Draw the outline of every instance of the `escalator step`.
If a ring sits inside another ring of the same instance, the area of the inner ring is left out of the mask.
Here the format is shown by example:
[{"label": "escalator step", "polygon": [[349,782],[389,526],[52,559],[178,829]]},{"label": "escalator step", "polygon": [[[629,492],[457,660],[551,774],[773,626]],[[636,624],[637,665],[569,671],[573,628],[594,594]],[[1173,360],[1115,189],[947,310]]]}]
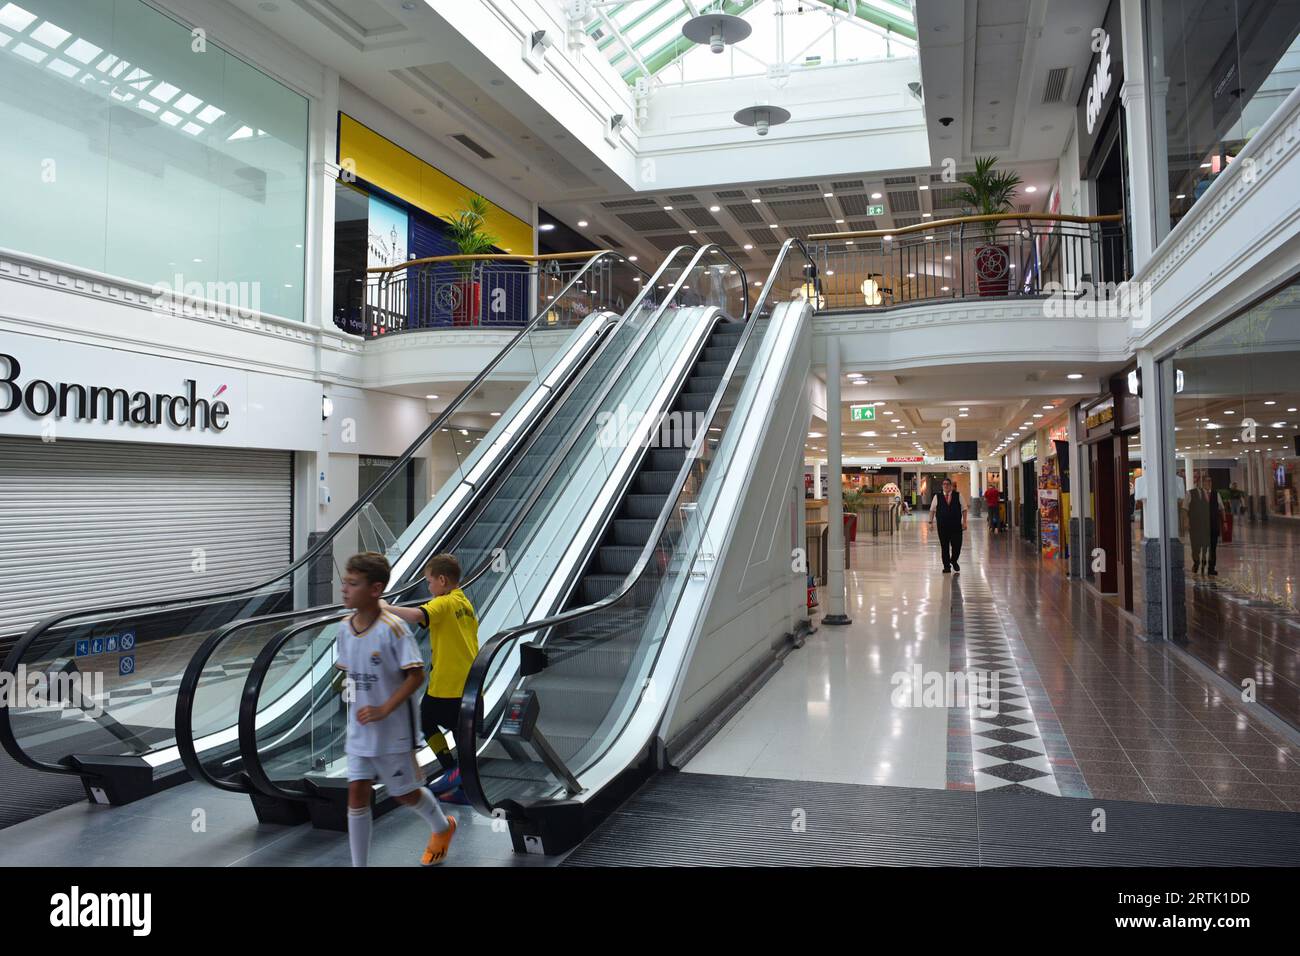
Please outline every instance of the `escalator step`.
[{"label": "escalator step", "polygon": [[706,412],[713,400],[714,392],[686,392],[679,396],[675,406],[676,410]]},{"label": "escalator step", "polygon": [[702,376],[720,379],[725,373],[728,363],[727,361],[716,362],[714,361],[699,361],[692,372],[692,377],[697,376]]},{"label": "escalator step", "polygon": [[725,366],[730,360],[734,352],[734,346],[730,347],[716,347],[711,344],[703,350],[703,361],[721,363]]},{"label": "escalator step", "polygon": [[647,470],[639,473],[636,479],[636,489],[638,493],[668,495],[673,489],[678,472],[672,471],[651,471]]},{"label": "escalator step", "polygon": [[643,546],[654,529],[655,521],[651,519],[633,519],[617,518],[612,522],[611,533],[611,543],[615,545],[626,545]]},{"label": "escalator step", "polygon": [[620,512],[620,517],[635,519],[657,519],[667,500],[667,495],[638,494],[634,493],[626,496],[623,502]]},{"label": "escalator step", "polygon": [[710,396],[716,393],[722,381],[721,376],[703,376],[696,372],[687,380],[685,389],[687,394],[706,394]]},{"label": "escalator step", "polygon": [[651,449],[646,460],[648,469],[654,471],[679,471],[685,459],[686,449],[682,448]]},{"label": "escalator step", "polygon": [[632,571],[643,550],[643,546],[622,546],[606,545],[599,548],[597,555],[596,565],[601,574],[625,575]]},{"label": "escalator step", "polygon": [[[594,603],[618,591],[626,580],[626,574],[588,574],[582,579],[580,600],[582,604]],[[639,581],[634,585],[631,601],[634,607],[648,607],[655,595],[659,582],[657,577]]]}]

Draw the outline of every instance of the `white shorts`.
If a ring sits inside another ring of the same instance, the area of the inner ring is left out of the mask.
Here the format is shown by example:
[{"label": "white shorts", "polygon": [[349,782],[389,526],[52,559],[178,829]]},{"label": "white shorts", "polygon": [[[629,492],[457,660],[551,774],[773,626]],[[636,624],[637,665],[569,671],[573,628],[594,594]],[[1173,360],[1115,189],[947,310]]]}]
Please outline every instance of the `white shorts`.
[{"label": "white shorts", "polygon": [[367,780],[383,784],[390,796],[397,797],[411,793],[424,785],[424,779],[413,752],[373,756],[348,755],[347,769],[349,782]]}]

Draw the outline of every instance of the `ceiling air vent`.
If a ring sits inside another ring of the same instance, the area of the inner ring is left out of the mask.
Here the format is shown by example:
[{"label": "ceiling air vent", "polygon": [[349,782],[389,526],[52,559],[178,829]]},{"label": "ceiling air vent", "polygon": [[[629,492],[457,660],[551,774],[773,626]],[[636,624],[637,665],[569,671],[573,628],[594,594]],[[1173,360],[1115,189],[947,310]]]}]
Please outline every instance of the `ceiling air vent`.
[{"label": "ceiling air vent", "polygon": [[607,234],[601,234],[598,236],[608,247],[615,249],[620,249],[624,247],[617,239]]},{"label": "ceiling air vent", "polygon": [[1046,82],[1042,99],[1043,104],[1063,102],[1070,68],[1055,68],[1048,71]]},{"label": "ceiling air vent", "polygon": [[454,134],[452,138],[478,156],[483,159],[493,159],[496,157],[470,137],[464,134]]},{"label": "ceiling air vent", "polygon": [[886,177],[883,183],[887,186],[910,185],[916,182],[915,176],[897,176],[895,177]]}]

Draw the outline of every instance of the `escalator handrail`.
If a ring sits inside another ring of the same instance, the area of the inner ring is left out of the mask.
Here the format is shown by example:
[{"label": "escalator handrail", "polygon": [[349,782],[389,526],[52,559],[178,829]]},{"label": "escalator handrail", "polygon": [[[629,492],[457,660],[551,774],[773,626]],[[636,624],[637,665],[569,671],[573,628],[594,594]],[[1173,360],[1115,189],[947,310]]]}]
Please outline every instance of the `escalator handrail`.
[{"label": "escalator handrail", "polygon": [[[245,595],[251,596],[292,574],[319,556],[324,550],[368,502],[378,495],[395,476],[401,472],[417,450],[449,420],[452,415],[527,334],[533,331],[555,306],[553,302],[541,311],[509,341],[386,471],[305,553],[274,576],[256,585],[202,595],[196,598],[182,598],[143,603],[131,603],[97,608],[90,614],[83,607],[58,612],[33,625],[15,643],[6,657],[3,666],[4,672],[15,673],[32,645],[47,632],[70,619],[78,617],[112,618],[134,612],[154,612],[164,609],[197,607]],[[0,700],[0,745],[16,761],[29,768],[53,773],[85,775],[80,769],[33,758],[23,750],[13,731],[9,706]],[[568,292],[602,261],[631,263],[622,254],[603,251],[593,256],[556,297],[555,302],[560,302]],[[647,274],[638,266],[631,264],[643,277]]]},{"label": "escalator handrail", "polygon": [[[719,384],[691,448],[678,472],[665,504],[636,563],[615,591],[596,602],[503,630],[481,645],[467,678],[455,735],[460,753],[458,759],[465,796],[477,811],[490,817],[494,808],[483,791],[477,764],[477,726],[482,712],[484,685],[492,664],[501,649],[525,636],[591,615],[620,601],[629,594],[652,560],[672,515],[674,505],[704,447],[712,423],[755,326],[754,321],[748,321]],[[816,283],[820,282],[815,263],[802,241],[793,238],[785,240],[755,304],[754,316],[761,312],[789,250],[796,245],[811,267],[810,279]]]},{"label": "escalator handrail", "polygon": [[[193,778],[231,792],[247,793],[246,776],[242,768],[230,777],[219,777],[209,773],[206,765],[200,757],[194,734],[193,711],[203,674],[214,654],[235,634],[250,628],[282,621],[288,623],[309,614],[323,615],[336,614],[339,619],[347,615],[342,603],[248,617],[229,622],[208,635],[190,658],[178,687],[174,725],[176,736],[176,744],[182,763]],[[422,578],[416,577],[384,596],[392,604],[405,598],[422,583]],[[491,566],[490,558],[472,575],[475,580]],[[521,518],[515,518],[506,534],[513,534]],[[640,295],[628,312],[637,307],[644,295]],[[566,385],[574,380],[569,376],[565,381]],[[575,374],[582,368],[581,364],[574,369]],[[499,467],[505,467],[504,459]]]},{"label": "escalator handrail", "polygon": [[[319,615],[318,620],[341,619],[349,613],[339,604],[250,617],[230,622],[208,636],[191,658],[178,689],[175,724],[176,743],[183,764],[193,777],[232,792],[247,792],[243,782],[249,775],[244,767],[232,777],[220,778],[209,773],[199,755],[193,735],[193,708],[203,672],[212,656],[234,633],[248,628],[278,621],[291,621],[313,613]],[[608,382],[603,392],[594,399],[581,426],[571,429],[563,447],[551,455],[547,471],[534,482],[528,497],[515,512],[501,540],[507,542],[520,527],[565,455],[595,414],[594,407],[612,387]],[[671,251],[625,312],[623,318],[634,313],[681,254],[691,247],[681,245]],[[674,297],[682,280],[704,254],[700,249],[682,269],[682,274],[657,308],[660,312]],[[402,601],[423,582],[421,577],[414,578],[385,596],[391,602]],[[462,581],[461,588],[469,587],[491,568],[494,559],[488,557]],[[609,383],[618,378],[626,368],[636,351],[635,345],[608,376]],[[638,338],[638,346],[656,323],[651,320]],[[500,467],[505,467],[507,459],[503,459]]]},{"label": "escalator handrail", "polygon": [[[285,629],[270,640],[256,658],[249,672],[240,704],[238,733],[241,755],[241,772],[257,789],[268,795],[288,799],[305,799],[311,794],[283,790],[271,781],[261,764],[257,747],[256,722],[260,692],[267,672],[286,643],[305,629],[329,625],[345,618],[350,612],[335,608],[307,621]],[[698,249],[656,308],[656,314],[608,376],[601,392],[590,402],[583,424],[571,429],[563,450],[552,454],[546,473],[536,481],[524,506],[518,508],[502,540],[508,540],[523,522],[570,448],[594,418],[598,407],[636,355],[640,345],[654,328],[693,270],[715,246],[708,244]],[[491,567],[493,559],[489,558],[461,583],[461,587],[468,587]],[[742,306],[748,313],[748,294],[744,272],[729,254],[719,250],[737,268],[745,294]],[[656,274],[656,279],[670,267],[680,251],[690,247],[680,246],[671,251]],[[404,597],[421,582],[418,578],[388,596],[397,598]],[[643,296],[627,310],[630,315],[638,306]],[[309,611],[300,611],[289,616],[299,616]]]}]

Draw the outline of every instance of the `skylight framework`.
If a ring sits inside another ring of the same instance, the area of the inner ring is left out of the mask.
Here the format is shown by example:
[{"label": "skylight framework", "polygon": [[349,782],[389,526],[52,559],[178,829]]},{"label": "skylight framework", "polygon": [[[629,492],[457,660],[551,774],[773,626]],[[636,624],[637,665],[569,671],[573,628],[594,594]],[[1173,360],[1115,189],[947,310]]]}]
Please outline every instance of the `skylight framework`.
[{"label": "skylight framework", "polygon": [[[587,35],[630,85],[643,76],[657,83],[685,83],[732,77],[782,74],[788,70],[916,55],[916,27],[910,4],[901,0],[597,0],[589,5],[593,18],[586,28]],[[716,55],[684,38],[681,26],[691,17],[717,11],[746,18],[753,29],[752,36]]]}]

